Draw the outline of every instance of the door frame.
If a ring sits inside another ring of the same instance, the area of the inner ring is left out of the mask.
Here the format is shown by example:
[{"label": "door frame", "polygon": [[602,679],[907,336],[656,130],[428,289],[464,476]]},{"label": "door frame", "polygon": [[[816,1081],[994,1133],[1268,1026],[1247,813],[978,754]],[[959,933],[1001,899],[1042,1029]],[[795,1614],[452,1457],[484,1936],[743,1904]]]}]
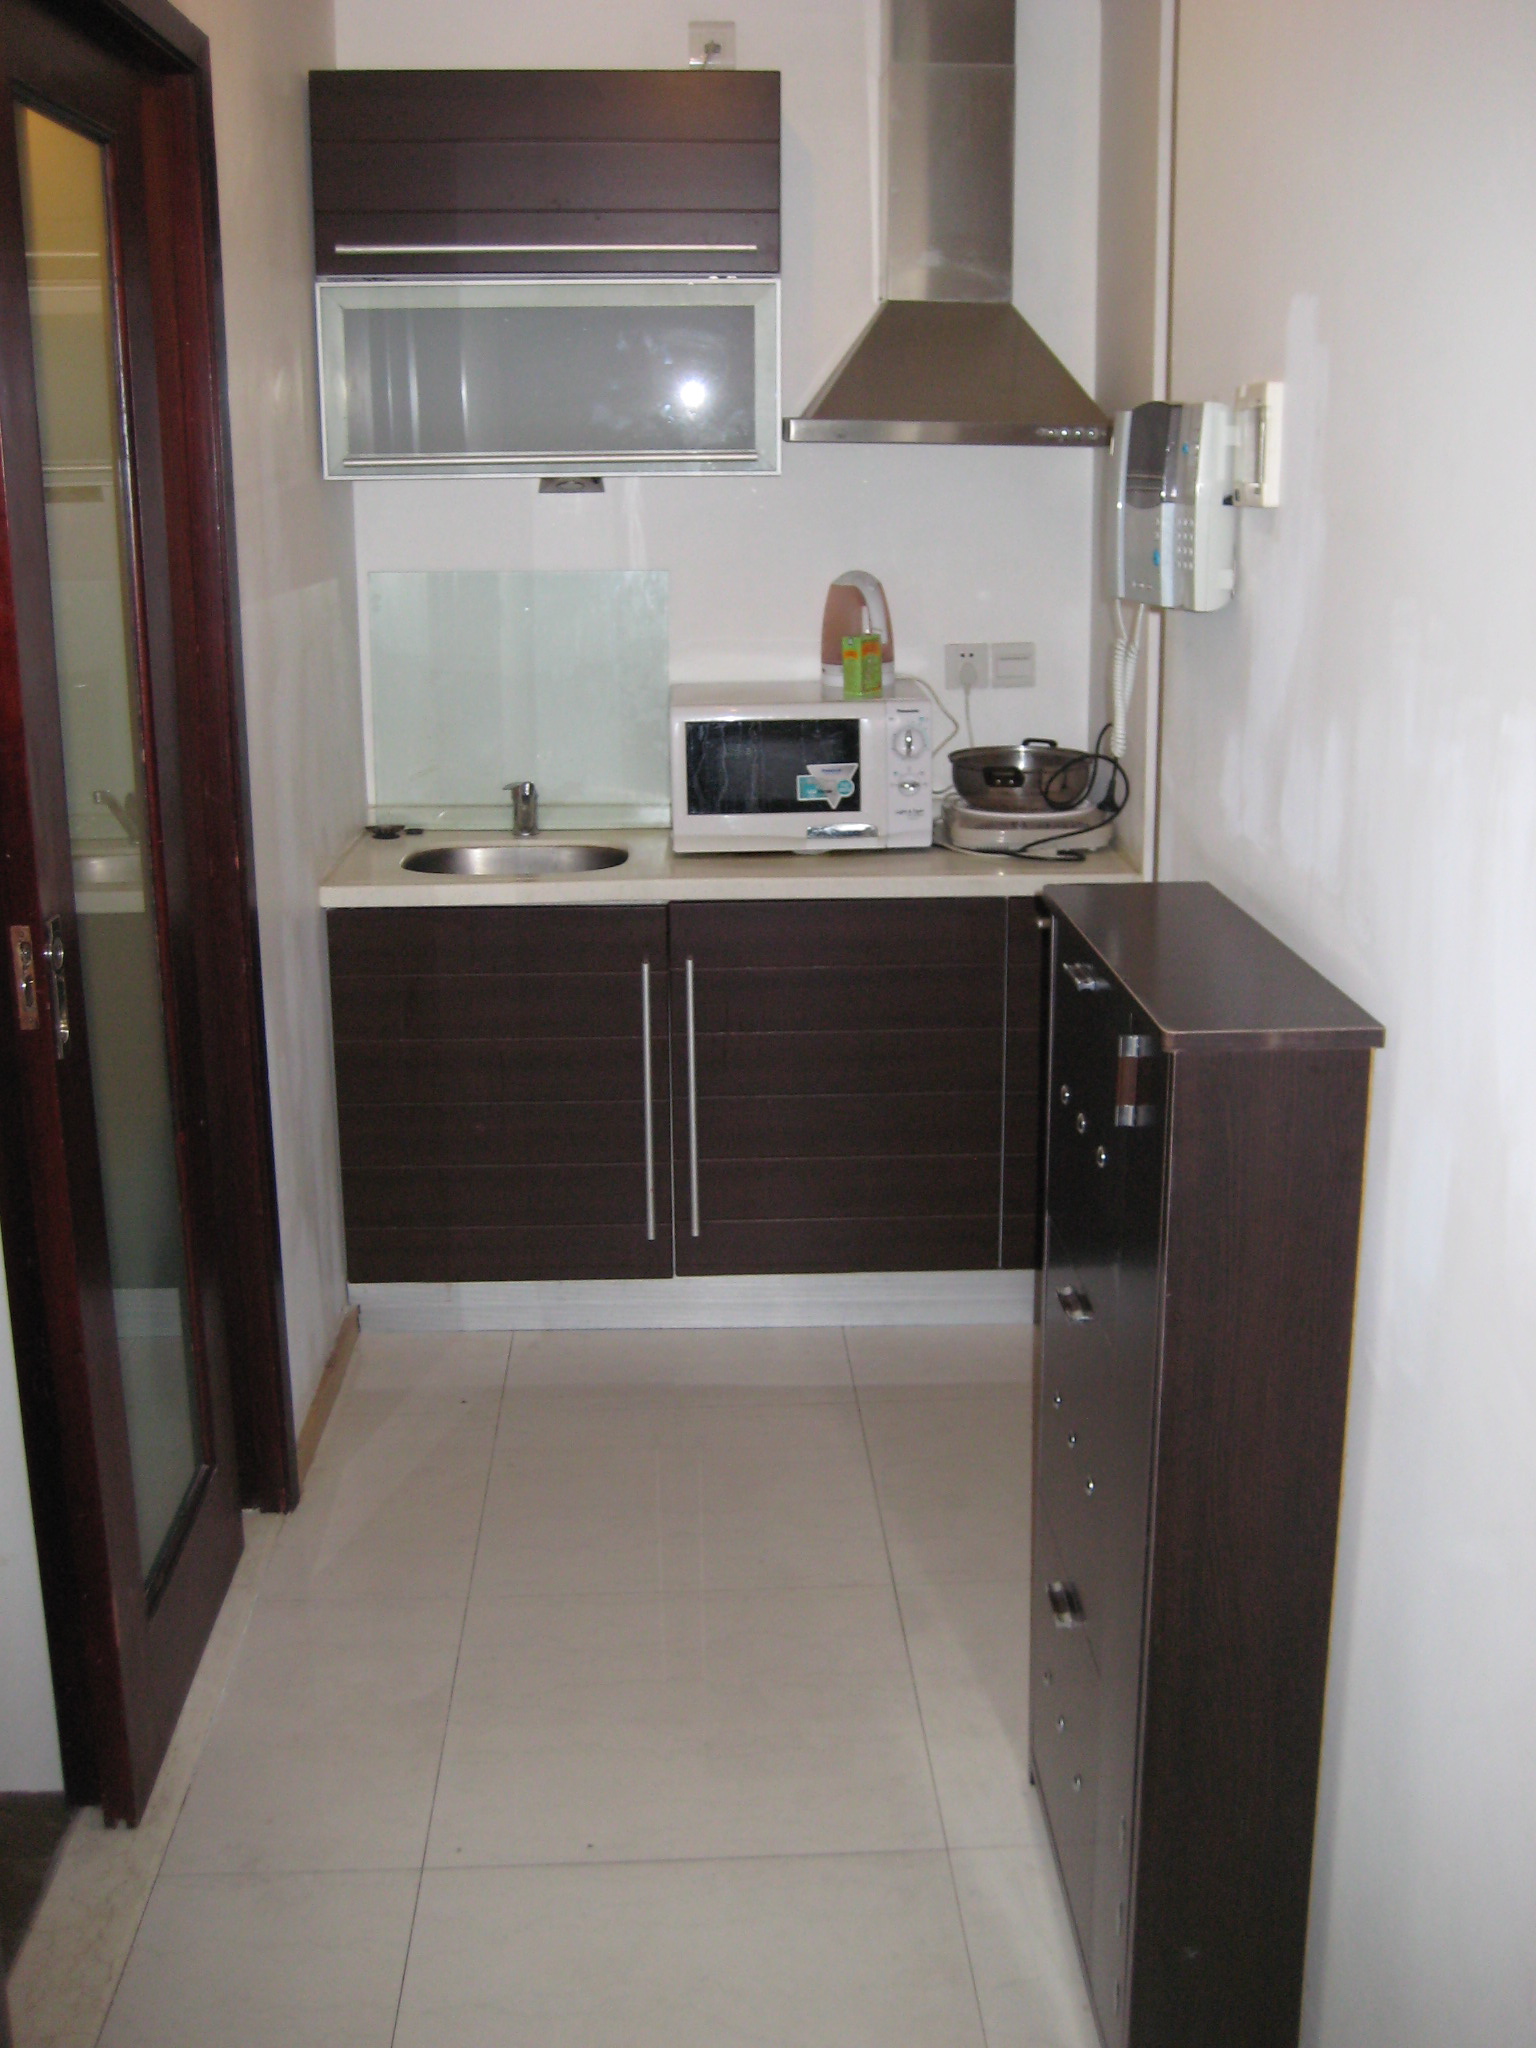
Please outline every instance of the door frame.
[{"label": "door frame", "polygon": [[[287,1351],[260,963],[236,566],[209,39],[164,0],[33,0],[56,17],[144,69],[143,140],[155,294],[159,437],[170,545],[182,790],[192,868],[189,919],[199,957],[220,964],[196,991],[207,1092],[206,1145],[216,1197],[212,1283],[229,1362],[240,1497],[245,1504],[282,1512],[298,1499],[298,1469]],[[79,1803],[104,1802],[111,1817],[134,1817],[149,1789],[129,1785],[91,1697],[113,1617],[96,1522],[104,1504],[83,1499],[81,1447],[90,1432],[83,1387],[71,1378],[50,1328],[50,1281],[66,1189],[35,1179],[16,1008],[8,996],[0,1029],[0,1217],[66,1790]],[[23,665],[52,660],[51,623],[28,598],[48,581],[38,438],[18,427],[31,406],[30,341],[23,251],[4,230],[20,218],[14,151],[0,148],[0,712],[0,887],[5,921],[41,926],[43,892],[34,851],[26,740],[18,719]]]}]

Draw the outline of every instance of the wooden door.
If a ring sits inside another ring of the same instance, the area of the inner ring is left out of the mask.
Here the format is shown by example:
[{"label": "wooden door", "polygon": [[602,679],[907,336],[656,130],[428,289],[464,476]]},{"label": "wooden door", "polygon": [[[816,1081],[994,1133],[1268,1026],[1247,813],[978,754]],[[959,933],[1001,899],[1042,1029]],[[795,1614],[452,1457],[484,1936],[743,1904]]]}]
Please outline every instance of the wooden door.
[{"label": "wooden door", "polygon": [[0,30],[8,102],[0,147],[0,811],[10,1004],[3,1054],[8,1080],[0,1198],[66,1773],[73,1796],[100,1799],[109,1820],[138,1818],[241,1548],[233,1362],[241,1362],[245,1418],[263,1413],[276,1482],[251,1488],[281,1506],[292,1438],[278,1311],[273,1192],[233,651],[211,261],[207,241],[206,127],[195,80],[205,45],[156,0],[156,38],[140,41],[126,10],[8,0]]},{"label": "wooden door", "polygon": [[666,912],[658,907],[486,908],[332,910],[328,922],[348,1270],[350,1281],[454,1283],[660,1277],[672,1273]]},{"label": "wooden door", "polygon": [[672,905],[671,940],[677,1270],[681,1274],[972,1269],[999,1263],[1004,985],[1004,905],[1000,902],[908,899],[896,902],[792,902]]}]

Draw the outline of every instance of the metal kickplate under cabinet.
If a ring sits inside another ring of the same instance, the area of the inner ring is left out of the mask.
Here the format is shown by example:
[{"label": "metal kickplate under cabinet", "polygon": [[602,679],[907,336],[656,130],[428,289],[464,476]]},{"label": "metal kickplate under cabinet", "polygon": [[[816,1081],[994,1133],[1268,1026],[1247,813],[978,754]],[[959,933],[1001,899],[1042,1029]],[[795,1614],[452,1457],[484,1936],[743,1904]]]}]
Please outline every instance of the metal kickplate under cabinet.
[{"label": "metal kickplate under cabinet", "polygon": [[772,473],[780,470],[779,291],[777,279],[456,279],[401,282],[320,281],[316,287],[321,385],[323,472],[330,479],[521,475]]}]

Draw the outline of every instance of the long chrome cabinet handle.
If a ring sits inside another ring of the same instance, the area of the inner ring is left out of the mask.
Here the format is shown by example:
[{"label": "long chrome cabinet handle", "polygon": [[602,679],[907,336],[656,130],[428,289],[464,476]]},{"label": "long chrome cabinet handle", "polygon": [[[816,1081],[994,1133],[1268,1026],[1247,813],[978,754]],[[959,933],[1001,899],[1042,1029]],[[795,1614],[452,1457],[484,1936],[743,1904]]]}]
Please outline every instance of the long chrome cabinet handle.
[{"label": "long chrome cabinet handle", "polygon": [[648,957],[641,967],[641,992],[643,1047],[643,1101],[645,1168],[646,1230],[648,1242],[656,1239],[654,1127],[652,1051],[651,971]]},{"label": "long chrome cabinet handle", "polygon": [[688,956],[685,967],[685,996],[691,1217],[691,1236],[696,1239],[700,1236],[700,1223],[695,1010],[694,991],[694,960]]}]

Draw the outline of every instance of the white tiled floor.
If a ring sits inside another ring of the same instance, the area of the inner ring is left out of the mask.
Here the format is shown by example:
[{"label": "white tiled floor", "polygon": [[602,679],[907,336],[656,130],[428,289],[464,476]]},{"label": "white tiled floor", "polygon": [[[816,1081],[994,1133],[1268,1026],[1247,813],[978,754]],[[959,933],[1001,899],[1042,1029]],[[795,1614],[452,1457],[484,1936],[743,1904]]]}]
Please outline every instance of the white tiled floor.
[{"label": "white tiled floor", "polygon": [[272,1542],[252,1612],[100,2038],[107,2048],[304,2048],[706,2048],[726,2041],[772,2048],[1093,2048],[1095,2037],[1026,1764],[1027,1332],[866,1330],[364,1338],[299,1509]]}]

